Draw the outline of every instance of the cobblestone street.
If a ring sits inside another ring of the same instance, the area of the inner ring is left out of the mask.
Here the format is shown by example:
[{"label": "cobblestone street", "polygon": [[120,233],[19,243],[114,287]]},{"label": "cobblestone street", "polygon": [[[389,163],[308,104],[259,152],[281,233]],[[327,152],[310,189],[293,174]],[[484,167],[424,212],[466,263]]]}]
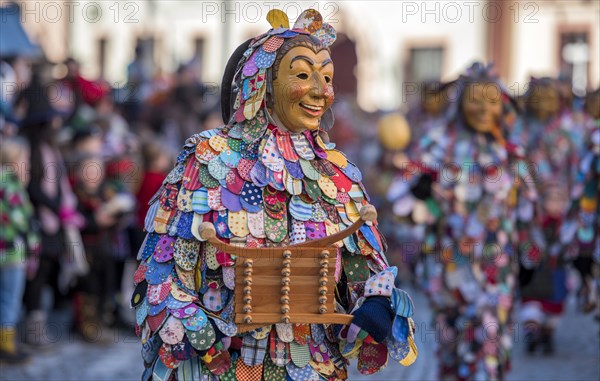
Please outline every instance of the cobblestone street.
[{"label": "cobblestone street", "polygon": [[[140,357],[140,347],[136,337],[115,334],[111,343],[105,346],[85,344],[73,337],[64,336],[53,351],[36,355],[26,367],[1,366],[0,375],[1,381],[42,380],[62,381],[66,380],[81,381],[104,380],[139,380],[142,369],[142,361]],[[556,339],[556,354],[552,357],[545,357],[540,354],[528,356],[524,353],[522,341],[515,344],[513,371],[508,375],[508,381],[552,381],[556,380],[573,381],[596,381],[600,379],[600,345],[598,324],[594,322],[592,316],[578,314],[575,310],[574,300],[571,299],[566,313],[560,324]],[[417,322],[419,329],[416,336],[419,349],[419,358],[411,367],[405,368],[395,363],[390,363],[384,371],[373,376],[362,376],[355,370],[356,362],[351,365],[350,380],[412,380],[416,381],[435,380],[436,361],[434,351],[435,344],[433,332],[426,330],[429,315],[424,298],[420,293],[411,290],[417,309]]]}]

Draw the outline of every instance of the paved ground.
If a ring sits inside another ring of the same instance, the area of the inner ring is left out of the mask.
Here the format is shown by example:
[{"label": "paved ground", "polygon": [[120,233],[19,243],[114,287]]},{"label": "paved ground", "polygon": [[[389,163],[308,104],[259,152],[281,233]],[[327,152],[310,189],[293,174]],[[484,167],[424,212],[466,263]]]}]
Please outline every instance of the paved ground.
[{"label": "paved ground", "polygon": [[[0,371],[0,381],[41,380],[61,381],[66,380],[82,381],[103,380],[139,380],[142,366],[137,338],[116,334],[111,337],[111,343],[105,346],[91,345],[80,342],[77,338],[65,334],[59,341],[54,351],[35,355],[33,359],[27,366],[21,367],[1,366]],[[517,342],[514,359],[514,368],[508,377],[509,381],[552,381],[556,380],[573,381],[600,381],[600,345],[598,324],[589,315],[583,316],[576,312],[572,300],[557,333],[557,352],[554,357],[526,356],[522,349],[522,343]],[[405,368],[393,362],[381,373],[367,377],[359,375],[354,369],[351,373],[350,380],[435,380],[436,362],[434,352],[434,336],[428,335],[423,328],[417,335],[417,342],[420,351],[418,360],[411,367]],[[417,322],[419,327],[425,327],[430,318],[424,298],[418,292],[412,291],[417,309]]]}]

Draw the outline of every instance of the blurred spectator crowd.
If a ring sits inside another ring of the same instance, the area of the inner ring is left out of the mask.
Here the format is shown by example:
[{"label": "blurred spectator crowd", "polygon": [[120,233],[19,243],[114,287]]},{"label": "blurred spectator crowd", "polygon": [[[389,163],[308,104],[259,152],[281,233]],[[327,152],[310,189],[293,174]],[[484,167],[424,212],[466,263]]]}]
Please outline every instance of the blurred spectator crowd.
[{"label": "blurred spectator crowd", "polygon": [[47,331],[49,312],[59,317],[62,325],[86,341],[95,343],[111,340],[110,329],[123,328],[133,329],[134,320],[129,309],[131,266],[135,266],[135,256],[144,236],[142,228],[148,202],[161,185],[186,137],[201,130],[216,127],[221,120],[218,99],[200,80],[197,62],[182,64],[174,74],[153,76],[144,66],[137,50],[133,62],[127,67],[128,81],[123,89],[114,89],[101,80],[90,80],[81,76],[79,63],[72,58],[58,65],[18,56],[3,56],[0,64],[2,93],[0,101],[1,165],[0,197],[1,201],[0,265],[1,357],[8,362],[21,363],[29,357],[16,343],[23,342],[38,348],[51,348],[53,343]]}]

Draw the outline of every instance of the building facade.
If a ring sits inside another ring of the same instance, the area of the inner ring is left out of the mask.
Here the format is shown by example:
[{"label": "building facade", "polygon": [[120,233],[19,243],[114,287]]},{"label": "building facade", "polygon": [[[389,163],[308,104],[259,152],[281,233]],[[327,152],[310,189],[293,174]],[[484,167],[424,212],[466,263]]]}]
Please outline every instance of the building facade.
[{"label": "building facade", "polygon": [[[344,81],[357,77],[357,100],[365,110],[401,108],[418,89],[421,80],[451,80],[475,60],[494,61],[500,74],[514,93],[519,94],[526,89],[529,76],[560,76],[572,82],[576,93],[599,86],[600,78],[600,0],[541,0],[407,1],[276,1],[110,1],[94,1],[81,0],[64,2],[44,1],[21,1],[22,20],[28,32],[43,48],[49,61],[58,62],[71,55],[83,63],[84,74],[92,78],[101,76],[117,87],[125,82],[127,64],[132,61],[136,45],[143,46],[146,59],[153,65],[156,71],[171,72],[180,64],[195,58],[200,62],[201,79],[219,84],[226,59],[239,43],[266,30],[268,26],[265,17],[269,9],[276,7],[285,10],[292,20],[305,8],[314,7],[344,36],[338,57],[346,55],[355,69],[343,71]],[[355,48],[355,57],[349,57],[353,44]]]}]

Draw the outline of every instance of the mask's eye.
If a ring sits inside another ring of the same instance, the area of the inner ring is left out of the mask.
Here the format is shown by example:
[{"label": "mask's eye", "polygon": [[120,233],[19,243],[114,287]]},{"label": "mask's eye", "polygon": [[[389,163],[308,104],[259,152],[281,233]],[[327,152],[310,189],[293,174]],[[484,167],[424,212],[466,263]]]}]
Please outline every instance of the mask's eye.
[{"label": "mask's eye", "polygon": [[297,75],[297,78],[304,80],[308,79],[308,74],[304,73],[301,73]]},{"label": "mask's eye", "polygon": [[326,83],[331,83],[331,78],[332,77],[328,76],[323,77],[325,78]]}]

